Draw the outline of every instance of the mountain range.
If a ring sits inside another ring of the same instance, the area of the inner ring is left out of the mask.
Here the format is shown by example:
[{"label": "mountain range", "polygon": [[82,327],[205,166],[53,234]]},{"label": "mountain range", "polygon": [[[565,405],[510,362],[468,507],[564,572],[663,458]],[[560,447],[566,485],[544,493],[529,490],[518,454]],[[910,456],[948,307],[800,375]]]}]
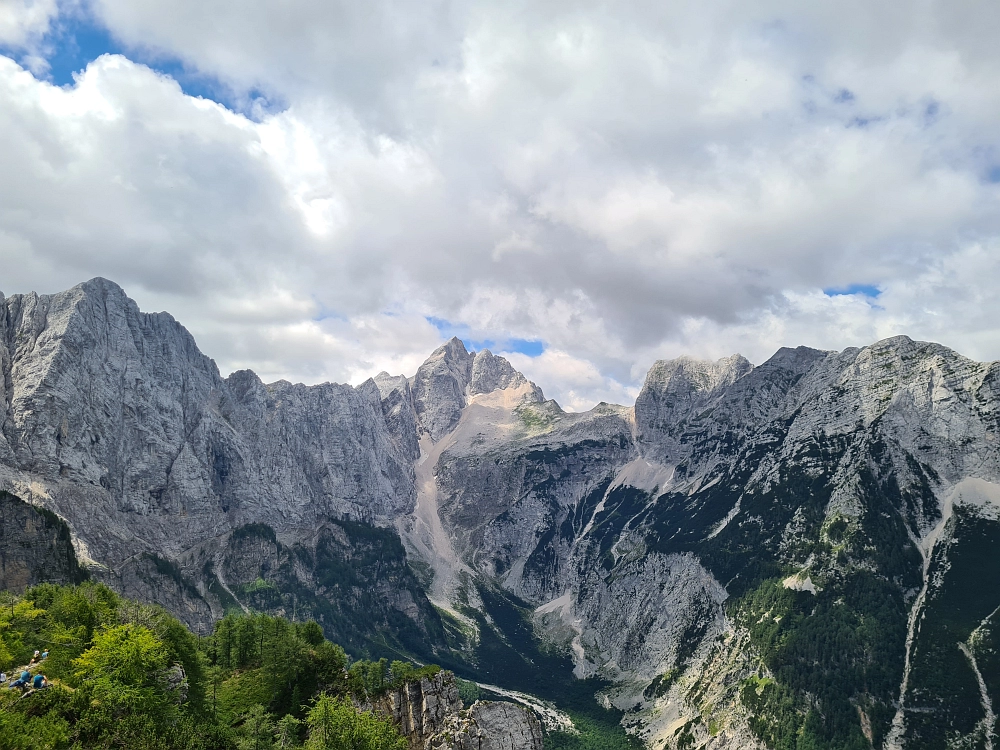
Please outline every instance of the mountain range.
[{"label": "mountain range", "polygon": [[976,363],[941,345],[897,337],[841,352],[785,348],[757,367],[738,354],[712,363],[686,358],[654,363],[633,406],[602,404],[585,413],[566,412],[502,358],[451,339],[409,376],[382,374],[359,385],[264,383],[249,369],[225,377],[169,313],[144,313],[111,281],[97,278],[60,294],[0,296],[0,490],[0,584],[9,588],[81,575],[69,559],[127,596],[161,604],[202,633],[228,610],[255,610],[318,620],[330,638],[361,654],[394,654],[440,662],[474,679],[555,699],[577,685],[592,699],[621,711],[625,727],[652,748],[993,748],[998,730],[992,701],[1000,696],[1000,450],[1000,363]]}]

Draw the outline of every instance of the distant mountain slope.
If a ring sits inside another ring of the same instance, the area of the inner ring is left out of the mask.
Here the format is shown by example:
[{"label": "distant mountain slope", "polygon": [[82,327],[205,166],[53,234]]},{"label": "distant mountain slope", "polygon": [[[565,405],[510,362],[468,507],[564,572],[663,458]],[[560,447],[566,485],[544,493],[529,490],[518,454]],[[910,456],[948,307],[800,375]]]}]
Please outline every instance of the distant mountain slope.
[{"label": "distant mountain slope", "polygon": [[227,608],[247,607],[319,617],[329,635],[362,650],[384,648],[424,655],[515,682],[553,665],[565,653],[578,676],[610,679],[601,700],[626,711],[626,722],[653,747],[898,748],[993,747],[1000,674],[993,633],[1000,597],[1000,465],[1000,363],[975,363],[944,347],[899,337],[840,352],[785,348],[756,368],[738,354],[714,363],[681,358],[653,365],[634,407],[603,404],[584,414],[566,413],[504,360],[486,351],[471,353],[455,338],[434,352],[413,377],[381,375],[359,386],[264,384],[248,370],[223,379],[181,326],[166,314],[143,315],[116,285],[98,278],[57,296],[10,296],[0,306],[0,358],[7,409],[0,418],[0,484],[52,510],[68,521],[80,559],[121,590],[161,601],[202,629]]}]

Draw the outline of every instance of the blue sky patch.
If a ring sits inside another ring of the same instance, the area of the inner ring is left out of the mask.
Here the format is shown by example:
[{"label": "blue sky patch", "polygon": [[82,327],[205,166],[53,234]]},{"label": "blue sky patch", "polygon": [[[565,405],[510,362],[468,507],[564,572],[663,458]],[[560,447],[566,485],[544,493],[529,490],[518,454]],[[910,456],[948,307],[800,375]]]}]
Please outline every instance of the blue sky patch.
[{"label": "blue sky patch", "polygon": [[541,355],[545,349],[544,343],[542,341],[513,338],[506,341],[506,346],[503,351],[515,352],[523,354],[530,357],[536,357]]},{"label": "blue sky patch", "polygon": [[539,357],[545,350],[545,345],[543,341],[518,338],[514,337],[494,338],[476,338],[468,326],[461,324],[455,324],[445,319],[429,316],[425,318],[447,339],[456,336],[462,340],[468,350],[480,351],[484,349],[488,349],[495,353],[501,352],[518,353],[531,357]]},{"label": "blue sky patch", "polygon": [[[241,96],[216,78],[191,69],[178,59],[155,53],[147,49],[127,47],[115,38],[108,29],[86,10],[61,15],[38,47],[50,66],[47,76],[40,76],[59,86],[74,85],[74,75],[84,71],[88,64],[104,54],[120,54],[176,80],[185,94],[215,101],[232,110],[249,114],[248,110],[274,111],[274,107],[269,104],[259,91],[252,90]],[[25,51],[0,46],[0,53],[25,64],[27,55]]]},{"label": "blue sky patch", "polygon": [[49,77],[52,82],[61,86],[74,84],[73,75],[82,71],[89,63],[103,54],[125,54],[124,48],[112,38],[107,29],[94,22],[92,18],[81,14],[59,20],[43,41],[43,50],[47,52],[46,58],[50,66]]},{"label": "blue sky patch", "polygon": [[823,293],[830,297],[839,296],[850,296],[859,294],[871,298],[878,298],[882,292],[880,288],[874,285],[868,284],[851,284],[844,287],[823,289]]},{"label": "blue sky patch", "polygon": [[320,305],[319,311],[311,318],[315,322],[322,322],[328,320],[333,320],[346,323],[350,320],[346,315],[331,309],[326,308]]},{"label": "blue sky patch", "polygon": [[430,323],[444,336],[448,338],[457,334],[455,332],[459,327],[444,319],[431,316],[426,316],[426,320]]}]

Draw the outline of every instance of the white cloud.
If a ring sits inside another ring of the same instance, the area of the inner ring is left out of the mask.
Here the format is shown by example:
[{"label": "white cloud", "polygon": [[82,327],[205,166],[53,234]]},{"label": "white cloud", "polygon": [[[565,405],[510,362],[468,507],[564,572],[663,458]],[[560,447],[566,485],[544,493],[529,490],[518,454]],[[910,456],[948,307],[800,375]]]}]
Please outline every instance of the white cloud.
[{"label": "white cloud", "polygon": [[569,353],[550,349],[535,358],[514,352],[499,352],[529,379],[541,385],[547,398],[554,398],[567,411],[584,411],[601,401],[612,403],[631,404],[640,391],[637,387],[623,385],[615,379],[601,373],[590,361],[573,356]]},{"label": "white cloud", "polygon": [[58,11],[56,0],[0,0],[0,44],[11,47],[25,49],[37,43],[49,29],[51,21]]},{"label": "white cloud", "polygon": [[[188,0],[99,0],[93,6],[118,39],[220,79],[246,100],[257,90],[288,108],[251,119],[208,101],[185,96],[173,81],[116,55],[98,59],[73,87],[55,88],[0,57],[0,249],[4,291],[54,291],[99,273],[117,280],[145,306],[173,310],[224,369],[249,366],[272,378],[358,380],[381,369],[410,372],[441,337],[426,317],[443,318],[483,339],[542,339],[548,350],[539,358],[511,357],[545,388],[577,409],[598,400],[628,400],[654,358],[686,353],[720,357],[737,349],[758,362],[782,344],[838,348],[897,333],[936,339],[982,359],[1000,357],[992,290],[1000,241],[1000,187],[989,179],[1000,166],[1000,53],[988,29],[1000,11],[985,3],[803,5],[782,0],[717,5],[442,3],[417,8],[399,3],[248,2],[239,5]],[[0,43],[39,44],[57,6],[0,5]],[[822,293],[853,284],[877,284],[883,291],[876,301]]]}]

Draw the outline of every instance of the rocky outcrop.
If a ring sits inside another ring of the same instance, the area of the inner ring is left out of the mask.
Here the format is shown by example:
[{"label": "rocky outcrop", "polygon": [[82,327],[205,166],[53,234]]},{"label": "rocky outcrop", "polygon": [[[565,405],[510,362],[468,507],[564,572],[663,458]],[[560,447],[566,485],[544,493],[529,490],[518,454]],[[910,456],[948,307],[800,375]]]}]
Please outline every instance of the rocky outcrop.
[{"label": "rocky outcrop", "polygon": [[[403,547],[395,531],[346,520],[331,520],[299,539],[282,542],[271,528],[261,523],[238,527],[207,560],[212,573],[208,583],[223,597],[230,597],[229,607],[239,606],[279,614],[295,620],[314,619],[322,625],[327,635],[354,653],[364,653],[373,642],[399,650],[405,649],[429,659],[444,640],[439,614],[430,605],[406,559]],[[203,558],[197,556],[190,567]]]},{"label": "rocky outcrop", "polygon": [[509,702],[477,701],[468,709],[449,716],[442,730],[428,739],[424,746],[425,750],[543,750],[543,736],[540,722],[529,710]]},{"label": "rocky outcrop", "polygon": [[437,441],[457,423],[466,404],[466,392],[470,378],[474,356],[469,354],[460,340],[454,338],[434,352],[418,369],[412,383],[415,412],[421,430]]},{"label": "rocky outcrop", "polygon": [[410,681],[361,707],[391,718],[407,740],[410,750],[542,750],[542,732],[540,722],[529,709],[508,702],[477,701],[468,709],[464,709],[458,694],[453,674],[444,670],[431,677]]},{"label": "rocky outcrop", "polygon": [[74,583],[83,579],[86,574],[78,565],[71,541],[69,529],[64,522],[49,511],[31,506],[9,493],[0,491],[0,590],[21,592],[26,588],[41,582],[62,583]]},{"label": "rocky outcrop", "polygon": [[449,718],[457,714],[464,707],[451,672],[442,671],[433,676],[407,682],[376,699],[368,706],[363,706],[391,719],[407,739],[411,750],[423,750],[430,738],[442,730]]},{"label": "rocky outcrop", "polygon": [[742,355],[734,355],[714,362],[701,361],[688,357],[656,362],[647,373],[644,385],[636,401],[635,409],[636,417],[642,436],[648,439],[654,439],[675,426],[694,410],[710,408],[714,400],[735,382],[754,368]]},{"label": "rocky outcrop", "polygon": [[[720,606],[727,596],[725,590],[693,555],[662,555],[654,553],[617,565],[613,577],[600,576],[600,567],[594,566],[582,582],[581,591],[572,610],[579,620],[577,641],[585,657],[578,664],[578,676],[585,677],[598,674],[617,680],[637,681],[647,684],[658,676],[658,667],[663,664],[685,664],[706,637],[719,635],[725,628],[725,619]],[[671,606],[663,607],[664,600],[669,598]]]},{"label": "rocky outcrop", "polygon": [[359,386],[359,391],[367,395],[377,403],[382,412],[388,430],[393,439],[400,454],[414,462],[419,456],[418,427],[414,408],[412,391],[409,381],[403,376],[393,376],[383,372]]}]

